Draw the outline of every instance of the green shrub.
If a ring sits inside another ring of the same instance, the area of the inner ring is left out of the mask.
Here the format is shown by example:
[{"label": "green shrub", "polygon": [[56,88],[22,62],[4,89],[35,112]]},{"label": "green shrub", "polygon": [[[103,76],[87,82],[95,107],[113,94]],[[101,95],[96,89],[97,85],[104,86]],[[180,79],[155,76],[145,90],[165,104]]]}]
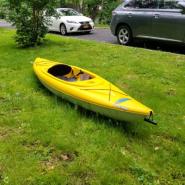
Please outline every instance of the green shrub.
[{"label": "green shrub", "polygon": [[5,17],[5,3],[6,5],[5,0],[0,0],[0,19],[4,19]]},{"label": "green shrub", "polygon": [[30,0],[19,1],[13,0],[9,0],[9,4],[8,5],[10,9],[8,20],[12,22],[15,27],[16,25],[16,33],[15,40],[20,47],[28,47],[37,45],[41,44],[47,32],[47,25],[49,24],[49,20],[47,18],[44,14],[46,12],[50,15],[54,13],[54,11],[53,7],[56,1],[52,0],[34,0],[28,1]]}]

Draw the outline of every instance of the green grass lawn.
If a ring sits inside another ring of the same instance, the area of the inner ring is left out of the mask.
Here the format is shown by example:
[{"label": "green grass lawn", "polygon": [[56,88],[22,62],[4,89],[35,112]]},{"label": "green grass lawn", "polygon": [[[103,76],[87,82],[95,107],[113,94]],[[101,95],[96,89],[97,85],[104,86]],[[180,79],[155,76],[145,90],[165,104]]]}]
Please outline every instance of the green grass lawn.
[{"label": "green grass lawn", "polygon": [[[16,48],[13,38],[15,31],[0,28],[0,39],[0,184],[21,185],[101,185],[137,185],[141,184],[146,185],[180,185],[185,184],[185,56],[157,51],[141,49],[88,41],[84,41],[48,34],[44,45],[35,48],[25,49]],[[82,67],[100,75],[110,81],[135,98],[155,110],[155,119],[159,122],[158,126],[154,126],[142,121],[135,123],[118,123],[81,109],[76,110],[73,105],[55,96],[42,86],[33,73],[32,64],[36,57],[41,57]]]}]

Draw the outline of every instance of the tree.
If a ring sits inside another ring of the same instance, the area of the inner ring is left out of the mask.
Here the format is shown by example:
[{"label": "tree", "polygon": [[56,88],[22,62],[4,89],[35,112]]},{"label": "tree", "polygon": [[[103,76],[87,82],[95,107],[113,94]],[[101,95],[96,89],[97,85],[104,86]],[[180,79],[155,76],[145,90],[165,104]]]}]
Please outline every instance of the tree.
[{"label": "tree", "polygon": [[120,3],[120,1],[118,0],[104,0],[102,4],[102,11],[100,13],[99,17],[99,21],[100,23],[109,24],[111,20],[112,12]]},{"label": "tree", "polygon": [[0,0],[0,18],[5,18],[5,7],[6,3],[5,0]]},{"label": "tree", "polygon": [[47,32],[47,25],[49,24],[49,20],[47,18],[46,14],[50,15],[54,13],[54,10],[55,0],[8,0],[8,8],[9,6],[8,18],[16,27],[16,34],[15,39],[18,45],[22,47],[27,47],[34,46],[40,44],[43,40]]},{"label": "tree", "polygon": [[61,7],[63,6],[66,7],[72,7],[89,16],[95,21],[96,20],[97,22],[97,20],[101,23],[110,23],[111,15],[112,10],[118,6],[122,1],[123,0],[58,0]]}]

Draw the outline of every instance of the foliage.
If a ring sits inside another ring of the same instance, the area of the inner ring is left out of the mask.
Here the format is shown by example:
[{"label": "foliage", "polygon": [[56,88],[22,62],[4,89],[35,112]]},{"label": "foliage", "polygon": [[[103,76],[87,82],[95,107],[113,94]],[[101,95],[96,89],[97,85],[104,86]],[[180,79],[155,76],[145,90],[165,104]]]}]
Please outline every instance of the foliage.
[{"label": "foliage", "polygon": [[109,24],[111,20],[112,12],[120,3],[120,2],[115,0],[115,1],[110,0],[106,0],[105,2],[104,0],[103,8],[100,14],[99,19],[99,23]]},{"label": "foliage", "polygon": [[6,3],[6,0],[0,0],[0,19],[3,18],[1,19],[5,18],[6,6],[5,7]]},{"label": "foliage", "polygon": [[[57,7],[71,7],[81,12],[86,15],[91,17],[97,23],[109,24],[111,19],[111,13],[113,9],[117,7],[117,5],[121,3],[123,1],[119,0],[56,0],[56,4],[52,3],[57,5]],[[17,27],[21,27],[20,29],[25,31],[25,27],[27,27],[34,22],[30,20],[30,17],[33,17],[33,8],[31,4],[31,7],[29,2],[29,6],[25,6],[25,3],[28,4],[28,0],[24,0],[23,3],[24,4],[23,8],[30,10],[27,12],[22,11],[20,15],[25,16],[22,20],[19,17],[19,21],[24,21],[24,26],[19,24]],[[17,38],[17,42],[21,42],[25,40],[27,43],[32,37],[36,38],[33,36],[31,36],[32,30],[27,30],[29,31],[26,37],[22,38],[24,37]],[[41,25],[43,21],[48,22],[44,18],[40,18],[40,23]],[[15,0],[7,0],[12,3],[13,2],[17,4],[17,2],[21,2],[23,1],[19,1],[15,2]],[[11,13],[15,18],[17,13],[17,12],[12,13],[12,10],[11,9]],[[42,10],[42,5],[41,5],[35,0],[34,2],[38,4]],[[6,1],[4,0],[0,0],[0,5],[2,1]],[[23,34],[21,30],[19,35]],[[45,31],[43,28],[43,32],[45,35]],[[53,1],[51,1],[47,0],[49,3]],[[35,42],[35,39],[33,39],[33,42]],[[22,3],[18,3],[19,5]],[[28,35],[30,35],[30,39]],[[16,20],[12,21],[15,22],[15,21]],[[45,25],[44,23],[43,26]]]},{"label": "foliage", "polygon": [[15,0],[10,0],[8,1],[9,13],[8,11],[9,17],[8,16],[9,20],[10,21],[16,26],[16,30],[17,30],[15,39],[17,43],[20,47],[27,47],[37,45],[41,43],[42,42],[47,31],[48,20],[46,16],[44,16],[44,12],[49,12],[51,15],[54,11],[55,0],[21,0],[23,1]]},{"label": "foliage", "polygon": [[121,3],[121,0],[59,0],[58,2],[59,6],[64,7],[72,7],[91,17],[94,21],[98,21],[100,23],[110,23],[111,17],[111,13],[114,8],[116,8],[117,5]]},{"label": "foliage", "polygon": [[97,16],[98,16],[100,11],[99,10],[100,6],[102,6],[102,0],[86,0],[85,5],[86,3],[86,9],[88,13],[91,17],[94,21],[95,20]]},{"label": "foliage", "polygon": [[[185,72],[185,55],[174,54],[170,53],[116,45],[100,43],[93,41],[84,41],[67,37],[61,37],[51,34],[47,35],[45,44],[34,48],[22,49],[17,48],[11,38],[15,34],[15,30],[0,29],[0,144],[0,184],[21,185],[84,185],[98,185],[102,184],[109,185],[142,185],[183,185],[185,181],[185,100],[184,92]],[[37,56],[82,67],[98,74],[117,85],[127,93],[155,110],[155,118],[158,122],[158,126],[150,125],[142,120],[132,123],[116,122],[81,109],[76,110],[73,105],[55,96],[42,86],[33,73],[32,64]]]}]

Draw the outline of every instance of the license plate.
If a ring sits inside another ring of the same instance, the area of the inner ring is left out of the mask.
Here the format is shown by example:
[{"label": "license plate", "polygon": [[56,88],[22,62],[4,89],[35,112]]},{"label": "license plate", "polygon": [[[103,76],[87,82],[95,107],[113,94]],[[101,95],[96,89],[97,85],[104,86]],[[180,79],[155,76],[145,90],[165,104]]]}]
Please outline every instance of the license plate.
[{"label": "license plate", "polygon": [[84,25],[83,28],[89,28],[89,25]]}]

